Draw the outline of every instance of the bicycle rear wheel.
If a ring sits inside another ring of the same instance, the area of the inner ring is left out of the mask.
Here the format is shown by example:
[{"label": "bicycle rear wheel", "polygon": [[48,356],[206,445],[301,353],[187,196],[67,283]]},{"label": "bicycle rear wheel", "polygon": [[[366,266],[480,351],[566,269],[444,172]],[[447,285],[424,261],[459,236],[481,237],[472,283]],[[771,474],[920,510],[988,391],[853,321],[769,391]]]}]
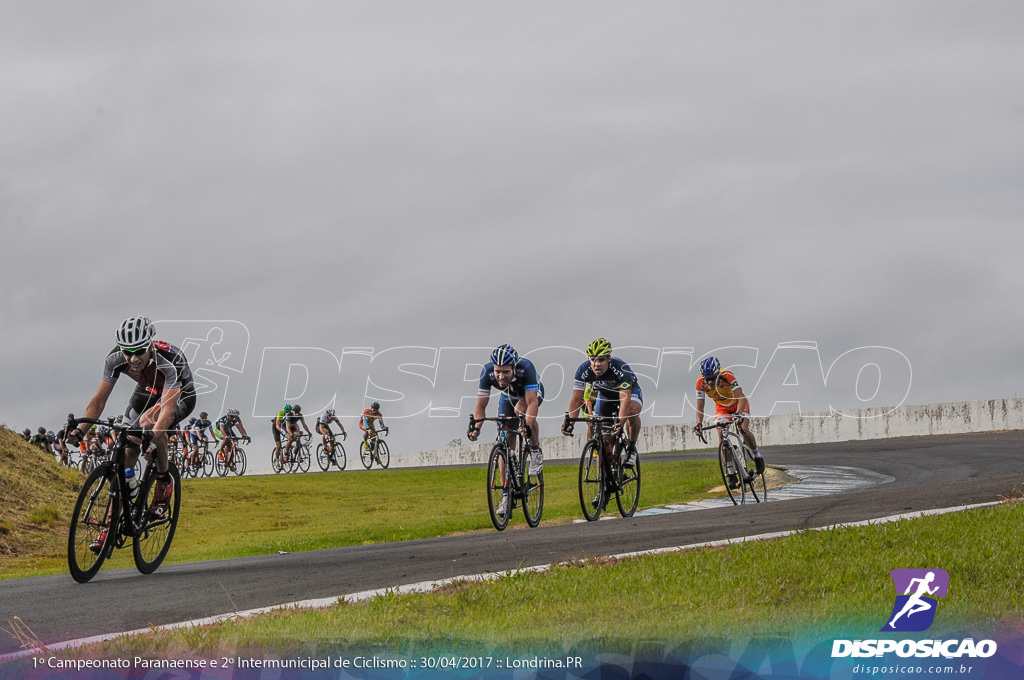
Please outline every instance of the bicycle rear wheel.
[{"label": "bicycle rear wheel", "polygon": [[373,461],[373,456],[371,450],[367,446],[365,442],[361,442],[360,445],[360,458],[364,468],[368,470],[371,468]]},{"label": "bicycle rear wheel", "polygon": [[620,451],[621,455],[616,465],[616,476],[618,487],[616,498],[621,517],[631,517],[637,509],[640,495],[641,474],[640,469],[640,455],[636,452],[636,461],[632,467],[624,467],[623,458],[628,454],[624,451]]},{"label": "bicycle rear wheel", "polygon": [[158,568],[166,556],[174,536],[179,516],[181,498],[180,475],[173,463],[168,470],[172,478],[174,487],[169,506],[169,511],[160,517],[152,517],[149,509],[152,502],[156,485],[156,474],[155,465],[151,474],[147,474],[143,487],[135,504],[135,521],[137,528],[133,543],[133,555],[137,569],[144,574],[150,574]]},{"label": "bicycle rear wheel", "polygon": [[317,445],[317,461],[320,468],[323,472],[327,472],[331,464],[330,452],[324,447],[323,442]]},{"label": "bicycle rear wheel", "polygon": [[732,502],[736,505],[740,503],[740,485],[735,488],[731,488],[729,479],[730,473],[727,471],[732,467],[737,478],[739,471],[736,471],[732,455],[732,448],[728,440],[723,438],[718,450],[718,460],[722,479],[729,497]]},{"label": "bicycle rear wheel", "polygon": [[604,479],[604,465],[600,462],[601,453],[598,444],[594,441],[589,441],[585,446],[582,453],[579,466],[578,486],[579,498],[584,517],[589,521],[594,521],[598,519],[607,501]]},{"label": "bicycle rear wheel", "polygon": [[530,527],[537,527],[541,520],[544,502],[544,481],[543,472],[536,476],[530,477],[529,472],[529,453],[524,451],[521,458],[522,478],[522,486],[525,496],[523,500],[523,509],[526,520]]},{"label": "bicycle rear wheel", "polygon": [[378,462],[383,469],[387,469],[389,467],[390,457],[389,449],[387,445],[384,441],[379,441],[377,447],[377,458]]},{"label": "bicycle rear wheel", "polygon": [[[508,452],[504,445],[499,443],[494,445],[489,457],[487,479],[488,508],[493,526],[499,531],[504,530],[508,524],[512,509],[507,473],[508,469]],[[501,507],[504,500],[504,508]]]},{"label": "bicycle rear wheel", "polygon": [[[117,539],[117,531],[109,530],[112,517],[115,525],[120,512],[120,502],[113,465],[109,463],[96,467],[88,476],[79,493],[73,512],[68,536],[67,553],[69,570],[73,578],[80,583],[88,582],[100,569],[110,549]],[[105,530],[108,534],[102,542],[98,543],[101,535]]]},{"label": "bicycle rear wheel", "polygon": [[764,472],[758,474],[756,468],[756,462],[750,449],[744,445],[743,450],[744,460],[747,477],[751,480],[748,482],[751,492],[751,494],[758,503],[767,501],[767,489],[765,476]]}]

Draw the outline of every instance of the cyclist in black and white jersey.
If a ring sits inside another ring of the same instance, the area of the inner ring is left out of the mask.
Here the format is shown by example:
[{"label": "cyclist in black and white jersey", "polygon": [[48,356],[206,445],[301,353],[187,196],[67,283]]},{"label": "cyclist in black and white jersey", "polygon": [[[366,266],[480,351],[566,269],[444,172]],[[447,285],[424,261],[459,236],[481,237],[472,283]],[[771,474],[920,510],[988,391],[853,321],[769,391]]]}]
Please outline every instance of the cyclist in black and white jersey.
[{"label": "cyclist in black and white jersey", "polygon": [[240,417],[240,412],[236,409],[229,409],[226,414],[219,419],[216,424],[221,436],[220,445],[218,449],[218,454],[222,456],[224,451],[228,446],[232,446],[232,452],[229,459],[229,465],[234,466],[233,445],[228,443],[237,436],[233,428],[238,427],[247,445],[251,440],[248,435]]},{"label": "cyclist in black and white jersey", "polygon": [[[180,349],[163,341],[154,340],[155,328],[147,317],[133,316],[122,322],[115,334],[117,344],[106,357],[102,378],[96,393],[87,405],[83,418],[100,418],[117,380],[123,374],[138,383],[125,413],[125,421],[130,427],[139,426],[154,431],[152,442],[156,449],[155,462],[157,473],[157,482],[150,511],[156,516],[161,516],[167,512],[173,492],[173,479],[168,472],[168,433],[196,407],[196,393],[190,368]],[[129,445],[126,449],[126,467],[134,467],[140,452],[137,446]],[[84,433],[76,427],[68,436],[73,444],[81,439]]]},{"label": "cyclist in black and white jersey", "polygon": [[340,432],[344,439],[347,439],[347,432],[337,417],[334,409],[327,409],[323,414],[318,417],[315,426],[317,432],[321,434],[324,447],[327,448],[328,444],[327,439],[329,435],[333,435],[330,426],[332,422],[338,424]]}]

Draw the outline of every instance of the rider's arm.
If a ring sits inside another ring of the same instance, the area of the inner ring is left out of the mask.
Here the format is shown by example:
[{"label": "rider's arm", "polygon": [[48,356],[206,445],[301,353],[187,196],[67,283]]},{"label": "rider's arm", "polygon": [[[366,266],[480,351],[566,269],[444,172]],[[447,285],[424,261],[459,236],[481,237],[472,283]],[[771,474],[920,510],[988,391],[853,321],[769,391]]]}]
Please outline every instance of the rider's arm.
[{"label": "rider's arm", "polygon": [[741,388],[737,386],[733,391],[733,395],[737,403],[737,413],[749,413],[749,403]]},{"label": "rider's arm", "polygon": [[[114,383],[102,379],[95,394],[89,402],[82,417],[96,419],[101,416],[106,403],[114,387]],[[80,433],[82,432],[81,425],[77,429]],[[86,434],[92,431],[87,430]]]},{"label": "rider's arm", "polygon": [[[474,411],[474,420],[482,420],[486,415],[486,407],[489,402],[490,397],[489,394],[478,394],[478,397]],[[470,441],[475,441],[478,439],[480,430],[480,424],[477,422],[476,428],[467,434]]]},{"label": "rider's arm", "polygon": [[165,389],[161,398],[161,408],[156,422],[154,425],[154,435],[152,440],[154,443],[162,441],[166,445],[167,431],[173,427],[176,408],[180,394],[180,389],[176,388]]},{"label": "rider's arm", "polygon": [[238,427],[240,431],[244,437],[248,437],[247,431],[241,421],[240,419],[237,423]]},{"label": "rider's arm", "polygon": [[583,402],[583,390],[574,389],[574,390],[571,396],[568,410],[570,419],[579,417],[579,411]]},{"label": "rider's arm", "polygon": [[306,434],[311,436],[311,433],[304,419],[305,418],[301,416],[300,415],[299,420],[306,433]]},{"label": "rider's arm", "polygon": [[704,412],[705,400],[702,396],[697,399],[696,404],[696,427],[700,427],[702,425],[704,417]]}]

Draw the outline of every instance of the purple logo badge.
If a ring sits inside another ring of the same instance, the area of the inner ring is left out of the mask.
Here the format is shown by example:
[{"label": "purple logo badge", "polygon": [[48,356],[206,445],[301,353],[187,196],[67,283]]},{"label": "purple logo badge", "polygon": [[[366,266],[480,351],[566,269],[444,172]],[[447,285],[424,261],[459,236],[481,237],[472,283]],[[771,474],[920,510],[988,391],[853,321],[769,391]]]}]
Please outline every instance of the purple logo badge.
[{"label": "purple logo badge", "polygon": [[880,631],[920,632],[926,630],[933,624],[938,601],[936,597],[946,597],[949,583],[949,575],[944,569],[935,569],[895,569],[890,572],[897,593],[895,603],[888,622]]}]

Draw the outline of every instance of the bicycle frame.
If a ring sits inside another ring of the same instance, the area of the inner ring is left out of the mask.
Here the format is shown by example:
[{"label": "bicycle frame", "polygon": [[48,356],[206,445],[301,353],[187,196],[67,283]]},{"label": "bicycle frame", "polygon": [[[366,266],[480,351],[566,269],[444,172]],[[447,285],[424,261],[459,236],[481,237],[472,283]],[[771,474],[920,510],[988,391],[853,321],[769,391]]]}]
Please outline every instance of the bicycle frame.
[{"label": "bicycle frame", "polygon": [[[745,505],[748,488],[755,501],[759,503],[767,501],[767,486],[763,472],[759,474],[749,469],[748,461],[753,461],[753,456],[738,427],[739,419],[732,418],[727,421],[715,423],[707,427],[700,427],[701,440],[707,443],[703,436],[704,431],[718,429],[722,436],[719,446],[719,463],[727,493],[734,504]],[[728,477],[732,474],[736,474],[740,497],[738,504],[733,491],[735,487],[731,486]],[[731,461],[723,460],[723,449],[727,450]],[[733,473],[726,472],[730,462],[733,468]]]},{"label": "bicycle frame", "polygon": [[[156,486],[156,466],[146,451],[154,433],[145,429],[116,424],[113,418],[106,420],[79,418],[69,415],[67,429],[69,433],[80,423],[109,425],[114,433],[110,451],[110,461],[101,464],[87,476],[76,502],[68,535],[68,564],[72,577],[78,582],[87,582],[96,574],[115,548],[121,548],[131,543],[137,568],[144,574],[152,573],[162,562],[170,546],[177,525],[180,500],[179,475],[172,463],[167,470],[175,484],[168,513],[151,514],[147,499]],[[136,448],[151,462],[139,476],[137,489],[133,492],[125,476],[128,445]]]},{"label": "bicycle frame", "polygon": [[[607,416],[596,416],[588,418],[571,418],[567,411],[563,423],[563,431],[572,423],[584,422],[593,427],[592,436],[585,442],[580,463],[578,486],[580,504],[585,518],[589,521],[597,520],[613,495],[622,517],[632,516],[638,506],[641,486],[640,459],[638,452],[629,474],[623,460],[631,444],[622,426],[610,425],[617,419]],[[595,450],[600,452],[597,462],[601,483],[595,501],[588,501],[585,485],[599,481],[590,477],[591,465],[586,452]],[[609,452],[607,444],[612,445]]]}]

